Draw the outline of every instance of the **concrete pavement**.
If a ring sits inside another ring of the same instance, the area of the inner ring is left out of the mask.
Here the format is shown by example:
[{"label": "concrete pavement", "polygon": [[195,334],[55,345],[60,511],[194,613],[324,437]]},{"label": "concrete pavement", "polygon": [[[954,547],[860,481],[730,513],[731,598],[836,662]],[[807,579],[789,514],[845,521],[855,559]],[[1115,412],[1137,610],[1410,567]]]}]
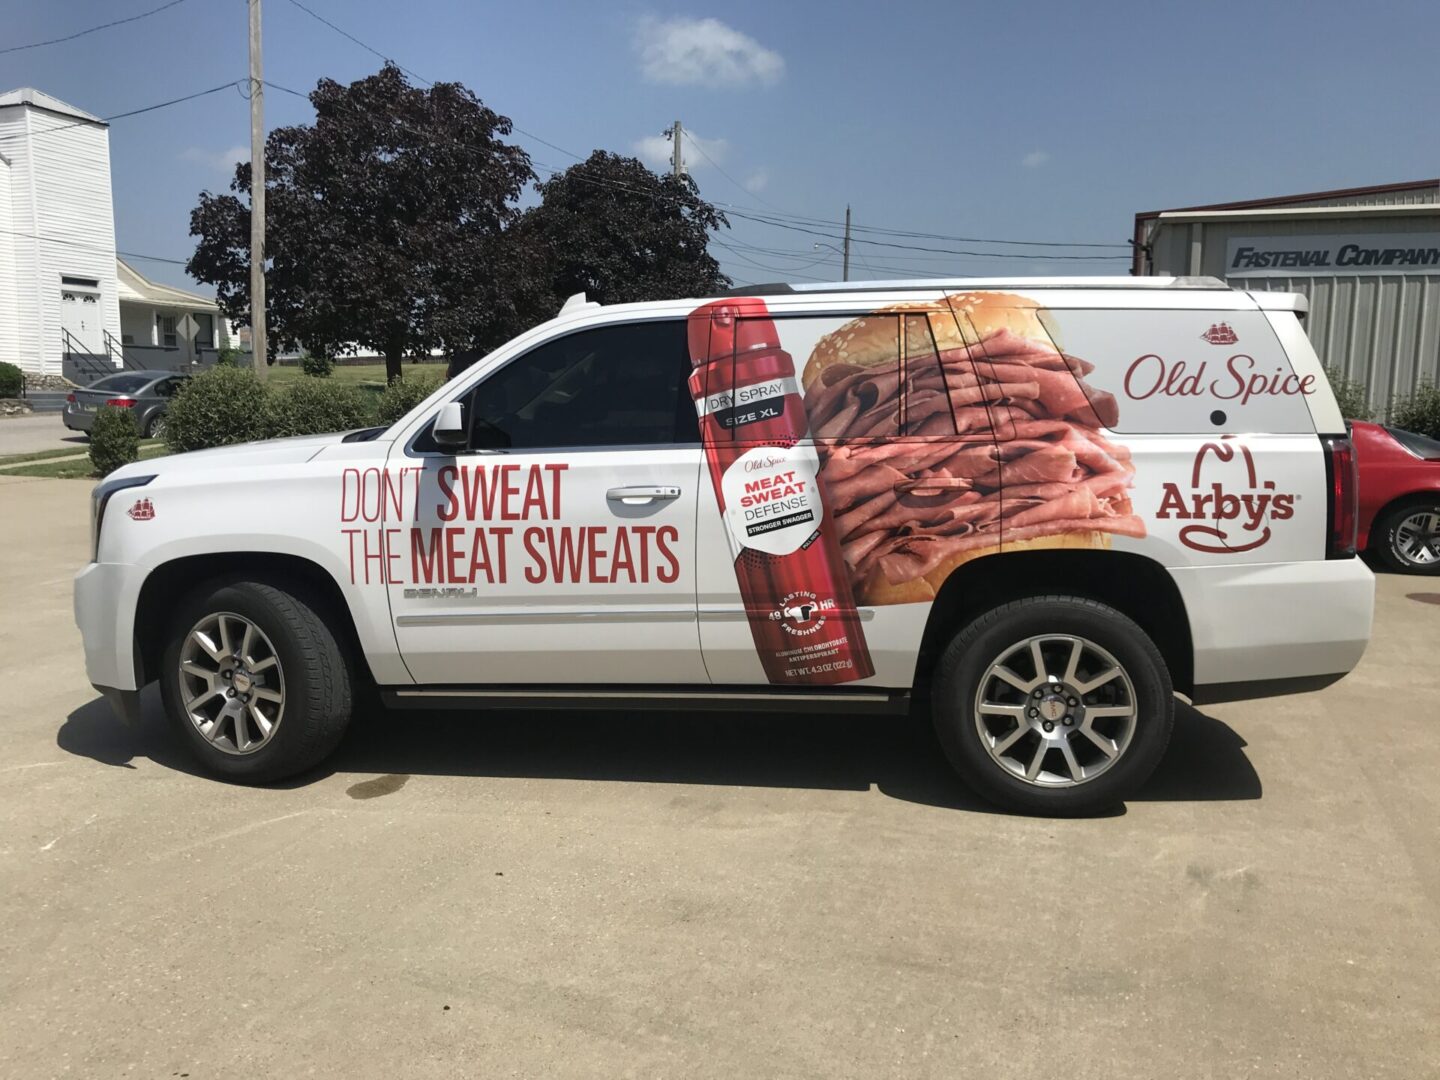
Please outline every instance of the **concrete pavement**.
[{"label": "concrete pavement", "polygon": [[1167,760],[1147,790],[1118,816],[1078,822],[989,813],[950,778],[924,725],[875,719],[512,713],[363,717],[329,766],[284,788],[252,790],[198,777],[167,736],[153,692],[139,733],[117,725],[87,684],[70,609],[69,575],[86,559],[88,483],[0,479],[0,925],[0,1076],[604,1076],[1413,1078],[1433,1074],[1440,1052],[1435,972],[1440,968],[1440,822],[1439,609],[1440,581],[1382,576],[1377,635],[1359,671],[1323,693],[1184,711]]},{"label": "concrete pavement", "polygon": [[71,447],[76,448],[77,452],[84,452],[88,447],[88,441],[82,434],[66,428],[59,412],[38,412],[27,416],[0,420],[0,457],[8,455]]}]

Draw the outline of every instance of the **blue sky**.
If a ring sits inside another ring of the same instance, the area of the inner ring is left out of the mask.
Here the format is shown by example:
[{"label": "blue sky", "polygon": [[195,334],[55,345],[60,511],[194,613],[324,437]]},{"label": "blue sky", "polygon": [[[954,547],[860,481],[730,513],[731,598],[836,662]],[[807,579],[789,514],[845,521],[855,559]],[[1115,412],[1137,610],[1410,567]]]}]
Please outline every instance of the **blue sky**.
[{"label": "blue sky", "polygon": [[[593,148],[665,154],[653,137],[680,118],[726,175],[692,148],[689,162],[705,196],[720,203],[839,220],[849,202],[857,225],[988,238],[1123,244],[1137,210],[1437,176],[1440,172],[1436,66],[1440,16],[1434,3],[1060,3],[760,3],[732,0],[723,5],[385,2],[378,0],[304,0],[307,6],[429,80],[459,80],[525,130],[583,157]],[[186,0],[159,15],[59,45],[0,55],[0,89],[29,84],[102,116],[186,95],[247,74],[244,0]],[[200,190],[224,188],[235,156],[248,159],[248,108],[236,90],[113,123],[110,146],[119,248],[184,260],[192,249],[187,218]],[[898,242],[1002,253],[995,259],[857,245],[851,277],[892,276],[900,269],[961,274],[1127,271],[1121,249],[1038,249],[902,239]],[[285,0],[265,0],[266,78],[305,91],[322,75],[348,81],[374,71],[380,60]],[[730,274],[747,282],[839,276],[838,255],[811,245],[835,241],[737,218],[715,251]],[[54,37],[157,6],[160,0],[36,4],[0,2],[1,47]],[[300,123],[310,116],[307,102],[271,92],[266,124]],[[539,166],[564,167],[572,157],[519,135]],[[1005,253],[1122,255],[1093,263],[1015,259]],[[179,266],[141,261],[138,268],[163,282],[186,283]]]}]

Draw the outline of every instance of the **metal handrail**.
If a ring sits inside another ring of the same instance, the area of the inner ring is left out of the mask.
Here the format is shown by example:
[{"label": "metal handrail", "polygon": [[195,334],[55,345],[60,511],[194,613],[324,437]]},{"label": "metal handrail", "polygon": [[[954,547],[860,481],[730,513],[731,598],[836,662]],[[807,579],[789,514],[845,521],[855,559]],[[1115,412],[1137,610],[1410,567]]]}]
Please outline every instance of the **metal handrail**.
[{"label": "metal handrail", "polygon": [[[82,347],[82,343],[66,328],[61,327],[62,343],[62,358],[73,357],[85,357],[85,363],[76,361],[77,366],[86,369],[86,374],[92,377],[104,375],[108,373],[104,368],[94,362],[94,358],[100,354],[93,353]],[[110,357],[107,351],[106,358]]]},{"label": "metal handrail", "polygon": [[102,331],[107,356],[114,360],[118,359],[121,368],[125,367],[127,359],[122,342],[116,340],[114,336],[107,328]]}]

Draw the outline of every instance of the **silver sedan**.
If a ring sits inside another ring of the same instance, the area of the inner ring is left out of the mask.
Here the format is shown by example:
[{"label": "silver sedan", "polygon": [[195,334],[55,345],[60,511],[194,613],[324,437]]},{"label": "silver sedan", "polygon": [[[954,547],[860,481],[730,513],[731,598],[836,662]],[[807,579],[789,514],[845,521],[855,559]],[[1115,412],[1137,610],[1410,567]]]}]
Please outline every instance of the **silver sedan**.
[{"label": "silver sedan", "polygon": [[170,400],[189,376],[172,372],[140,372],[119,373],[102,377],[88,387],[71,392],[67,397],[63,412],[63,422],[68,429],[89,432],[98,410],[107,405],[131,409],[142,438],[160,437],[164,434],[165,414]]}]

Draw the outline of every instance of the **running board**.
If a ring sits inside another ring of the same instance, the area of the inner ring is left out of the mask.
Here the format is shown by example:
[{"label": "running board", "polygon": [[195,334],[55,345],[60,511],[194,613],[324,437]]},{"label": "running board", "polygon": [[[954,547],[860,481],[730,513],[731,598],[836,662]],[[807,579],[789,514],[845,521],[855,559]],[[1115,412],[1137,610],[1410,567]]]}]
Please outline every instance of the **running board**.
[{"label": "running board", "polygon": [[388,707],[472,710],[487,705],[505,708],[734,711],[741,710],[887,714],[904,713],[909,709],[909,691],[897,690],[835,689],[756,687],[707,687],[679,686],[658,688],[652,685],[643,687],[607,686],[484,686],[379,688],[382,699]]}]

